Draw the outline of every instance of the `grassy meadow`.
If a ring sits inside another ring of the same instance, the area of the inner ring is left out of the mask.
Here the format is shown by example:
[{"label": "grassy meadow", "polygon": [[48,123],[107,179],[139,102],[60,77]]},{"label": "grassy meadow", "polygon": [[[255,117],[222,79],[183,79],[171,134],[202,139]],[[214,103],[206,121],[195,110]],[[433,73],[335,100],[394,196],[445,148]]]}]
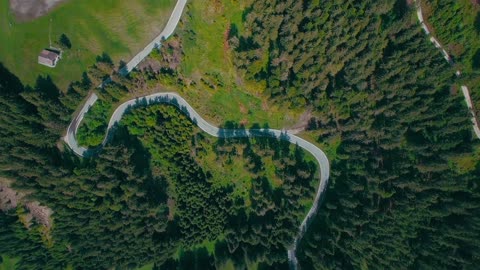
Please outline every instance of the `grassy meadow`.
[{"label": "grassy meadow", "polygon": [[[233,0],[197,0],[188,2],[181,22],[176,30],[176,38],[180,39],[184,55],[181,62],[180,71],[182,77],[192,82],[190,85],[179,85],[175,79],[157,82],[154,86],[124,97],[116,104],[111,107],[115,108],[121,103],[135,96],[145,95],[160,91],[172,91],[180,93],[205,119],[216,125],[221,125],[228,121],[240,123],[248,127],[254,124],[280,129],[293,127],[307,108],[286,108],[270,102],[265,92],[266,85],[245,79],[242,73],[237,70],[234,64],[235,59],[232,50],[226,46],[226,34],[233,23],[241,31],[243,31],[242,17],[247,3]],[[215,85],[214,90],[209,84]]]},{"label": "grassy meadow", "polygon": [[18,259],[16,258],[11,258],[7,256],[1,256],[2,260],[2,261],[0,264],[0,270],[13,270],[15,269],[15,265],[18,261]]},{"label": "grassy meadow", "polygon": [[[255,123],[276,128],[287,128],[294,125],[305,108],[297,108],[293,109],[283,108],[269,102],[267,97],[264,93],[266,87],[264,84],[245,79],[243,75],[235,68],[233,52],[227,45],[226,37],[231,26],[233,23],[241,33],[243,29],[242,17],[248,1],[222,0],[199,0],[188,2],[186,16],[183,17],[184,23],[177,31],[182,43],[184,55],[181,65],[181,75],[196,83],[180,89],[174,84],[168,86],[172,90],[180,92],[205,118],[216,124],[221,124],[227,121],[234,121],[243,124],[248,127]],[[216,85],[215,89],[210,88],[208,83]]]},{"label": "grassy meadow", "polygon": [[[110,55],[116,64],[121,60],[127,61],[162,31],[163,27],[166,23],[176,2],[175,0],[135,0],[131,1],[109,0],[71,0],[61,4],[45,16],[29,22],[17,22],[10,10],[8,1],[1,1],[0,6],[0,61],[26,84],[33,85],[38,76],[51,76],[60,89],[65,89],[71,81],[79,80],[83,72],[90,66],[94,64],[96,56],[105,52]],[[72,48],[64,52],[64,57],[54,69],[39,65],[37,61],[38,54],[45,48],[49,47],[49,33],[50,23],[52,42],[57,41],[62,33],[66,34],[72,44]]]}]

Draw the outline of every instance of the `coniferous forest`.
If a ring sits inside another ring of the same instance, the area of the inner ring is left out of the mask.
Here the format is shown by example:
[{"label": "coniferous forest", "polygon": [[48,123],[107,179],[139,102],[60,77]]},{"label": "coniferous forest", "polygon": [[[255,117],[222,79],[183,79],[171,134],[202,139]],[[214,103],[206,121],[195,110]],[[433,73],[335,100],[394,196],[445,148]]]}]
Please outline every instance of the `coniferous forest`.
[{"label": "coniferous forest", "polygon": [[[66,90],[59,89],[49,77],[39,76],[34,86],[26,85],[0,63],[0,268],[6,260],[15,261],[15,269],[135,269],[148,265],[155,269],[289,269],[287,252],[311,204],[318,185],[318,166],[310,155],[297,146],[270,138],[216,139],[202,132],[182,111],[171,105],[153,105],[134,108],[115,126],[106,146],[94,156],[86,158],[77,157],[62,140],[73,115],[90,92],[95,91],[100,99],[80,127],[78,140],[85,146],[96,146],[101,143],[114,104],[141,93],[143,88],[168,87],[168,82],[183,86],[187,84],[187,77],[178,65],[172,65],[172,59],[184,54],[182,44],[195,35],[185,29],[189,22],[185,19],[183,29],[148,59],[159,66],[158,71],[143,67],[122,78],[117,72],[118,66],[105,54]],[[477,269],[480,264],[480,141],[473,135],[469,112],[456,86],[466,79],[455,76],[455,70],[428,40],[415,17],[415,4],[402,0],[363,1],[347,0],[274,0],[270,1],[247,1],[240,25],[230,24],[225,36],[237,74],[244,80],[264,85],[269,102],[286,109],[310,108],[311,114],[305,135],[326,148],[331,167],[329,184],[309,229],[298,244],[297,255],[300,269]],[[226,121],[222,127],[239,129],[259,126]],[[110,75],[113,81],[99,90],[96,86]],[[473,71],[468,78],[475,82]]]}]

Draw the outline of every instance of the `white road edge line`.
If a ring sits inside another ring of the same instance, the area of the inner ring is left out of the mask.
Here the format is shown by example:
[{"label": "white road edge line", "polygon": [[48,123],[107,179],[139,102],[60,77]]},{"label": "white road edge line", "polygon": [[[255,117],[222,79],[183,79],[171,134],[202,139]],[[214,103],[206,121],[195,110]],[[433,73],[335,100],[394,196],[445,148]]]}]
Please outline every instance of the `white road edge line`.
[{"label": "white road edge line", "polygon": [[[419,0],[415,0],[416,5],[417,9],[417,17],[419,22],[424,30],[425,34],[430,38],[430,40],[434,45],[437,48],[441,51],[446,61],[453,65],[453,60],[446,50],[443,47],[439,41],[433,36],[431,36],[431,33],[426,24],[423,17],[423,13],[421,5]],[[480,138],[480,129],[478,119],[475,112],[469,90],[466,85],[462,85],[461,88],[468,108],[472,116],[471,121],[473,125],[473,130],[479,140]],[[459,70],[455,74],[460,77],[461,73]]]},{"label": "white road edge line", "polygon": [[[144,104],[138,101],[144,101],[148,105],[159,102],[172,104],[187,112],[192,121],[197,124],[200,129],[214,137],[230,138],[239,137],[251,137],[272,136],[278,139],[285,140],[297,145],[312,154],[318,162],[320,171],[320,180],[313,204],[299,227],[299,231],[287,253],[291,269],[298,269],[298,262],[296,256],[296,252],[299,241],[307,230],[310,222],[316,213],[320,199],[327,187],[330,173],[330,166],[328,158],[321,149],[309,142],[286,131],[272,129],[254,130],[250,129],[242,130],[235,130],[221,129],[212,125],[205,120],[191,107],[189,103],[176,93],[157,93],[155,94],[130,100],[120,105],[115,111],[110,119],[106,135],[101,145],[104,146],[107,142],[109,137],[109,133],[116,123],[118,123],[126,111],[133,106]],[[172,35],[179,22],[187,0],[178,0],[176,5],[166,26],[160,35],[150,43],[128,63],[119,71],[120,75],[125,76],[129,73],[145,58],[151,53],[153,49],[161,46],[162,41]],[[76,137],[77,131],[80,124],[90,107],[94,105],[99,97],[93,92],[88,98],[79,114],[73,119],[68,128],[67,134],[63,139],[73,151],[73,152],[82,157],[88,156],[96,152],[101,150],[101,147],[94,149],[89,149],[79,146]]]}]

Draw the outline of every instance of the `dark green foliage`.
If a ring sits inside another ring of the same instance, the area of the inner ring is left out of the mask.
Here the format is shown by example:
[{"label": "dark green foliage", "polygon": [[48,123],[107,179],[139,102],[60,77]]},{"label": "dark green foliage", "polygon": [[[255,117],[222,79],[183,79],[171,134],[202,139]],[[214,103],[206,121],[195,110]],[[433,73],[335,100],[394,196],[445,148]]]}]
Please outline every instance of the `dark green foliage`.
[{"label": "dark green foliage", "polygon": [[62,47],[66,49],[71,49],[72,47],[72,45],[70,39],[65,35],[67,34],[62,34],[60,37],[59,42]]},{"label": "dark green foliage", "polygon": [[[58,214],[64,218],[57,226],[54,237],[63,240],[63,246],[70,246],[72,250],[68,257],[68,262],[78,268],[108,268],[112,265],[127,267],[140,266],[156,259],[161,262],[162,257],[166,259],[165,254],[169,256],[174,244],[171,240],[161,241],[154,239],[158,237],[166,237],[167,219],[166,197],[163,190],[155,190],[160,192],[153,197],[151,193],[152,184],[157,185],[165,185],[164,181],[150,175],[148,167],[144,167],[144,162],[137,163],[135,155],[139,155],[142,149],[129,149],[127,145],[141,146],[132,139],[127,139],[123,142],[117,137],[119,143],[106,147],[94,164],[84,168],[76,168],[69,182],[69,189],[80,191],[73,193],[66,194],[56,202]],[[103,243],[101,249],[98,248],[99,243]],[[128,245],[130,249],[122,249]],[[59,186],[59,190],[64,189]]]},{"label": "dark green foliage", "polygon": [[429,10],[428,15],[428,21],[436,35],[445,45],[457,60],[465,64],[469,62],[474,52],[478,49],[479,44],[476,39],[479,37],[478,18],[478,6],[475,7],[474,1],[463,1],[445,0],[441,1],[437,0],[428,0],[424,5]]},{"label": "dark green foliage", "polygon": [[[98,91],[99,101],[94,104],[88,111],[79,127],[77,134],[78,143],[83,146],[90,147],[96,147],[100,145],[105,137],[110,116],[111,116],[113,105],[118,103],[128,92],[125,86],[116,82],[111,82],[96,90]],[[72,90],[84,87],[90,83],[84,80],[84,82],[73,84],[72,85],[69,91],[69,95],[75,95]],[[90,70],[98,70],[96,67]]]},{"label": "dark green foliage", "polygon": [[108,124],[108,120],[110,115],[112,104],[101,100],[99,100],[90,108],[78,130],[77,137],[78,143],[83,146],[92,147],[99,146],[102,142],[106,134]]},{"label": "dark green foliage", "polygon": [[0,212],[0,241],[3,245],[0,245],[0,254],[6,255],[29,254],[31,256],[26,256],[15,265],[15,269],[32,269],[32,265],[39,269],[52,269],[66,267],[60,262],[56,261],[46,247],[43,245],[38,225],[31,227],[27,230],[16,215],[12,213],[4,213]]},{"label": "dark green foliage", "polygon": [[[166,185],[163,179],[151,175],[148,161],[145,165],[145,160],[148,156],[137,141],[120,130],[114,144],[106,147],[104,152],[95,160],[81,162],[71,154],[61,153],[57,147],[57,141],[60,136],[57,130],[65,131],[66,127],[53,128],[50,122],[57,114],[60,119],[65,118],[72,112],[63,108],[53,86],[47,79],[45,88],[41,80],[35,90],[25,89],[15,76],[0,66],[1,78],[0,105],[5,107],[0,123],[4,126],[1,131],[5,137],[0,142],[1,150],[0,161],[2,176],[15,179],[15,187],[23,190],[34,191],[30,199],[37,200],[54,209],[54,227],[52,231],[36,223],[27,230],[18,220],[23,214],[19,205],[16,213],[0,214],[2,244],[0,253],[21,259],[16,266],[20,269],[55,269],[64,268],[68,265],[82,269],[105,269],[115,265],[129,268],[143,265],[151,261],[164,262],[175,250],[176,242],[167,235],[167,214],[165,190],[157,187]],[[47,111],[47,107],[55,108],[57,106],[59,110]],[[57,121],[57,126],[64,123]],[[50,236],[53,242],[47,241]]]},{"label": "dark green foliage", "polygon": [[[128,128],[130,133],[138,136],[151,154],[154,167],[163,168],[157,172],[169,182],[170,197],[175,203],[175,217],[182,237],[181,241],[185,247],[191,246],[207,240],[217,240],[220,235],[225,235],[229,251],[233,253],[241,246],[250,259],[269,262],[284,261],[286,248],[291,244],[304,211],[299,201],[302,197],[313,198],[311,184],[314,177],[315,166],[304,161],[301,151],[297,149],[291,153],[287,145],[285,152],[275,154],[279,169],[277,173],[285,181],[280,189],[271,189],[265,177],[252,178],[253,186],[251,192],[252,209],[244,208],[242,199],[233,196],[232,186],[222,187],[216,185],[211,173],[202,168],[191,155],[192,143],[203,145],[204,138],[196,136],[196,141],[192,139],[194,129],[189,119],[170,106],[154,105],[143,109],[139,109],[126,116],[122,123]],[[221,158],[231,155],[235,156],[239,154],[222,151],[224,145],[244,144],[246,148],[243,153],[244,157],[255,164],[247,167],[253,174],[260,174],[263,170],[263,157],[272,151],[276,152],[283,148],[277,146],[285,144],[271,139],[261,139],[254,144],[248,140],[220,140],[217,149]],[[260,151],[259,147],[265,150]]]},{"label": "dark green foliage", "polygon": [[[240,71],[249,79],[266,83],[269,96],[276,102],[293,107],[307,104],[314,108],[309,130],[321,143],[335,136],[340,141],[331,164],[330,184],[318,214],[300,244],[297,255],[302,269],[475,269],[480,263],[480,198],[478,161],[467,171],[457,171],[454,157],[470,156],[477,145],[472,139],[469,116],[461,96],[450,94],[456,79],[439,52],[427,40],[415,20],[412,8],[404,1],[290,1],[254,1],[244,14],[244,27],[230,25],[229,39]],[[0,214],[0,254],[21,259],[16,266],[20,269],[109,269],[113,267],[129,269],[152,263],[159,269],[212,269],[231,263],[239,270],[254,262],[261,269],[288,269],[286,253],[306,212],[305,202],[314,197],[318,171],[299,148],[280,141],[267,138],[216,140],[200,132],[188,118],[173,106],[157,105],[133,110],[119,123],[110,141],[94,159],[79,159],[58,143],[80,101],[107,76],[114,74],[112,83],[97,91],[101,100],[86,121],[87,134],[103,137],[109,110],[124,97],[132,85],[140,86],[145,83],[143,74],[135,73],[126,78],[118,77],[108,56],[103,54],[94,68],[88,70],[82,81],[73,83],[66,93],[61,93],[49,78],[40,77],[34,87],[24,87],[16,77],[0,65],[0,175],[15,180],[14,188],[31,192],[27,199],[37,200],[53,209],[53,227],[49,229],[35,222],[28,229],[20,219],[26,214],[21,204],[16,210]],[[236,192],[235,179],[221,184],[213,169],[201,162],[212,151],[215,162],[228,165],[241,160],[251,185],[243,197]],[[178,57],[159,59],[163,77],[181,71],[177,68],[181,45],[163,48]],[[266,172],[267,160],[274,165],[272,172],[282,183],[276,187]],[[242,128],[234,123],[225,123],[226,128]],[[160,71],[149,70],[152,79]],[[207,251],[202,245],[213,247]]]},{"label": "dark green foliage", "polygon": [[386,41],[376,37],[386,33],[377,33],[382,26],[382,14],[392,6],[393,1],[374,2],[366,1],[328,1],[319,5],[318,1],[292,1],[284,1],[280,4],[275,1],[260,2],[256,0],[246,18],[245,25],[252,30],[240,36],[240,45],[237,51],[237,66],[245,70],[248,77],[266,81],[270,95],[278,100],[288,100],[289,105],[298,106],[317,101],[324,93],[328,86],[342,70],[348,61],[356,62],[351,68],[352,75],[344,79],[350,79],[353,87],[361,89],[365,87],[367,80],[353,76],[357,74],[363,78],[368,78],[372,72],[372,66],[379,60],[381,55],[376,53],[386,47]]},{"label": "dark green foliage", "polygon": [[480,70],[480,49],[478,49],[475,53],[472,58],[472,68],[475,70]]},{"label": "dark green foliage", "polygon": [[[449,89],[453,81],[453,72],[437,50],[429,43],[406,7],[395,1],[385,1],[381,4],[371,1],[328,1],[316,6],[315,1],[295,2],[256,1],[246,19],[246,29],[253,29],[240,37],[252,43],[237,51],[247,75],[266,80],[270,93],[275,100],[294,106],[308,102],[323,112],[320,120],[311,125],[312,129],[321,129],[319,141],[336,134],[341,136],[341,143],[337,150],[337,158],[332,162],[330,188],[317,217],[302,241],[298,255],[302,269],[406,269],[432,269],[474,268],[479,262],[480,255],[478,213],[480,206],[478,183],[479,170],[460,175],[450,164],[450,158],[455,155],[472,151],[471,125],[461,96],[451,96]],[[261,67],[255,63],[265,61],[259,56],[268,57],[267,66]]]},{"label": "dark green foliage", "polygon": [[[216,152],[225,160],[238,155],[231,146],[241,142],[244,157],[247,161],[246,168],[256,177],[252,177],[252,187],[249,194],[251,206],[245,209],[240,208],[244,203],[240,198],[235,201],[234,208],[238,209],[235,214],[230,217],[225,235],[225,242],[217,243],[215,253],[218,266],[225,263],[226,258],[231,259],[236,267],[240,268],[245,267],[245,258],[254,261],[262,262],[266,265],[286,264],[286,250],[292,243],[298,229],[298,225],[304,217],[306,211],[302,207],[301,198],[313,198],[312,180],[316,179],[315,165],[305,161],[302,151],[298,148],[292,149],[287,143],[266,138],[255,138],[254,142],[243,139],[231,139],[219,141]],[[267,156],[273,156],[276,170],[275,174],[283,180],[281,188],[274,188],[270,185],[270,181],[263,174],[265,165],[263,159]],[[236,125],[227,122],[226,127],[231,127]]]},{"label": "dark green foliage", "polygon": [[469,87],[474,104],[477,111],[480,106],[480,14],[480,7],[477,1],[435,0],[422,1],[425,11],[426,19],[432,32],[453,58],[455,64],[455,68],[462,72],[461,82]]},{"label": "dark green foliage", "polygon": [[179,260],[170,259],[160,266],[156,265],[153,270],[167,269],[178,270],[207,270],[216,269],[214,262],[214,257],[209,255],[207,250],[205,248],[201,248],[193,251],[181,252]]},{"label": "dark green foliage", "polygon": [[96,57],[96,61],[99,63],[105,63],[113,65],[113,61],[109,55],[105,52],[103,52],[102,55],[100,55]]},{"label": "dark green foliage", "polygon": [[[243,249],[234,249],[231,255],[226,246],[224,260],[234,259],[237,265],[244,265],[247,255],[251,261],[262,261],[268,264],[279,262],[285,263],[285,250],[292,240],[304,211],[299,201],[311,197],[315,167],[305,162],[297,150],[291,151],[288,145],[271,139],[231,141],[227,144],[245,143],[249,146],[243,157],[256,164],[246,168],[259,177],[251,177],[256,184],[250,193],[255,206],[252,211],[237,197],[233,195],[233,185],[219,186],[209,170],[198,163],[192,153],[193,143],[200,145],[215,144],[197,130],[187,117],[172,106],[160,105],[133,110],[114,131],[110,142],[95,158],[80,160],[68,152],[61,152],[57,146],[59,135],[66,129],[67,121],[54,121],[54,119],[68,119],[70,95],[84,96],[91,83],[90,77],[73,84],[67,94],[61,94],[49,79],[40,78],[37,87],[25,89],[17,79],[5,69],[1,69],[5,82],[0,101],[6,112],[2,117],[4,139],[0,140],[3,151],[1,155],[2,175],[15,180],[15,188],[35,191],[28,199],[37,200],[53,209],[53,228],[36,223],[28,229],[18,220],[25,214],[18,212],[0,216],[2,227],[0,237],[8,242],[0,253],[20,259],[18,268],[51,269],[71,267],[81,269],[135,268],[152,262],[160,266],[179,249],[186,250],[178,264],[179,269],[208,269],[222,263],[202,249],[192,252],[188,250],[206,240],[217,241],[224,239],[232,243],[236,231],[241,231],[242,238],[236,243]],[[273,151],[279,166],[278,177],[288,177],[281,189],[268,187],[269,180],[262,175],[263,159]],[[100,91],[101,98],[113,101],[120,96],[118,90],[125,89],[119,84],[113,84]],[[289,175],[296,173],[296,163],[307,172],[297,179]],[[247,220],[245,228],[238,226]],[[96,105],[110,104],[102,101]],[[303,184],[292,183],[298,180]]]}]

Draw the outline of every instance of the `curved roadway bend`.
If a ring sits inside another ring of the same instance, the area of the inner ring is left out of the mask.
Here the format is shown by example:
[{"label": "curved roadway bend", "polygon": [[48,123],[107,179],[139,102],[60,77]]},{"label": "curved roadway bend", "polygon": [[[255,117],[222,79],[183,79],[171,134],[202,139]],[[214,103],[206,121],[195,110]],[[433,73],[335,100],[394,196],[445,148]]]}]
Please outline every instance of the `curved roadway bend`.
[{"label": "curved roadway bend", "polygon": [[[127,63],[119,72],[120,75],[125,76],[129,73],[145,58],[151,53],[153,49],[160,46],[162,41],[172,35],[179,22],[184,9],[187,3],[187,0],[178,0],[163,31],[140,52]],[[85,156],[92,152],[87,152],[87,149],[79,146],[75,138],[77,130],[81,121],[92,105],[96,102],[98,98],[96,94],[92,93],[88,98],[82,109],[72,122],[69,125],[66,136],[63,138],[74,151],[76,153],[81,156]],[[99,87],[103,87],[107,83],[111,82],[111,78],[107,78]]]},{"label": "curved roadway bend", "polygon": [[[313,155],[319,164],[320,172],[320,181],[313,204],[306,216],[299,227],[299,231],[293,242],[292,246],[288,250],[288,257],[290,264],[293,269],[297,269],[298,265],[296,254],[297,244],[307,230],[310,221],[317,211],[318,203],[327,186],[329,178],[330,167],[328,159],[322,150],[309,142],[285,131],[270,129],[262,129],[240,130],[222,129],[212,125],[202,118],[182,97],[175,93],[159,93],[147,96],[139,99],[135,99],[125,102],[116,109],[109,122],[107,133],[100,147],[93,149],[89,149],[79,146],[76,137],[77,130],[83,118],[91,106],[96,102],[98,98],[96,94],[92,93],[88,98],[82,109],[70,124],[66,135],[63,139],[72,150],[78,155],[84,157],[90,156],[98,152],[107,143],[111,130],[120,120],[126,111],[132,107],[138,105],[147,105],[155,103],[167,103],[175,105],[190,117],[192,121],[196,124],[205,132],[215,137],[225,138],[270,136],[296,144]],[[118,72],[120,75],[125,76],[130,72],[146,57],[150,54],[153,49],[159,47],[162,41],[170,36],[174,31],[179,22],[187,0],[177,0],[176,5],[162,33],[151,42]],[[107,79],[101,86],[105,83],[109,83]]]},{"label": "curved roadway bend", "polygon": [[123,76],[127,75],[130,72],[145,58],[151,53],[153,49],[159,47],[162,41],[172,35],[174,31],[180,20],[184,7],[186,6],[187,0],[178,0],[171,15],[163,31],[152,41],[140,52],[129,61],[119,72]]},{"label": "curved roadway bend", "polygon": [[[320,181],[313,204],[311,208],[299,227],[299,231],[293,242],[293,244],[288,250],[288,257],[292,268],[297,269],[298,264],[296,256],[296,250],[298,241],[302,238],[307,229],[309,222],[316,212],[319,200],[324,192],[328,183],[330,167],[328,159],[322,150],[311,143],[286,131],[270,129],[233,130],[229,129],[222,129],[212,125],[200,116],[182,97],[175,93],[158,93],[138,99],[133,99],[122,104],[116,109],[109,122],[107,133],[102,143],[103,147],[107,142],[112,128],[117,124],[128,109],[138,105],[148,105],[156,103],[167,103],[175,105],[188,115],[191,119],[200,129],[214,137],[225,138],[267,136],[289,141],[291,143],[296,144],[313,155],[319,164],[320,170]],[[187,0],[178,0],[176,5],[166,26],[160,35],[151,42],[118,72],[124,76],[130,72],[155,48],[160,46],[162,41],[170,36],[174,31],[180,19]],[[101,147],[94,149],[89,149],[79,146],[76,137],[77,130],[84,116],[88,110],[98,99],[97,95],[93,93],[89,97],[80,112],[71,123],[64,138],[69,147],[78,155],[84,157],[90,156],[95,153],[101,150]],[[427,35],[430,36],[430,31],[424,22],[421,7],[417,2],[417,16],[422,27]],[[431,36],[430,40],[441,50],[446,60],[452,64],[452,59],[435,38]],[[471,103],[467,86],[462,86],[462,90],[465,96],[469,108],[471,108]],[[473,120],[475,133],[480,139],[480,130],[475,118]]]},{"label": "curved roadway bend", "polygon": [[[433,36],[431,36],[431,33],[426,24],[423,17],[423,13],[421,5],[420,0],[416,0],[417,12],[417,16],[418,20],[426,35],[430,36],[430,40],[434,45],[434,46],[440,50],[442,54],[446,61],[453,65],[454,65],[454,61],[438,40]],[[462,90],[467,106],[470,111],[472,116],[471,121],[473,125],[473,130],[476,135],[480,140],[480,128],[477,116],[475,112],[469,90],[466,85],[461,86]],[[458,70],[456,73],[457,77],[461,75],[461,72]]]},{"label": "curved roadway bend", "polygon": [[[157,103],[166,103],[175,105],[184,113],[202,130],[212,136],[222,138],[255,137],[273,137],[278,139],[285,140],[297,145],[312,154],[319,164],[320,174],[320,181],[313,204],[311,208],[299,227],[299,231],[291,247],[288,251],[288,258],[293,269],[297,268],[296,250],[298,241],[302,238],[307,229],[309,222],[316,212],[319,200],[325,190],[328,183],[330,169],[329,160],[322,150],[308,141],[284,131],[272,129],[249,129],[241,130],[225,129],[219,128],[211,124],[204,119],[190,106],[188,102],[176,93],[158,93],[143,97],[130,100],[120,105],[115,111],[111,117],[108,126],[106,135],[102,145],[103,147],[108,140],[112,128],[117,124],[128,110],[136,106],[144,106]],[[66,142],[73,151],[80,156],[84,157],[89,156],[99,151],[102,148],[88,149],[79,146],[76,140],[76,133],[79,125],[89,107],[93,105],[97,99],[96,95],[92,94],[85,104],[81,112],[72,122],[68,130],[65,139]]]}]

